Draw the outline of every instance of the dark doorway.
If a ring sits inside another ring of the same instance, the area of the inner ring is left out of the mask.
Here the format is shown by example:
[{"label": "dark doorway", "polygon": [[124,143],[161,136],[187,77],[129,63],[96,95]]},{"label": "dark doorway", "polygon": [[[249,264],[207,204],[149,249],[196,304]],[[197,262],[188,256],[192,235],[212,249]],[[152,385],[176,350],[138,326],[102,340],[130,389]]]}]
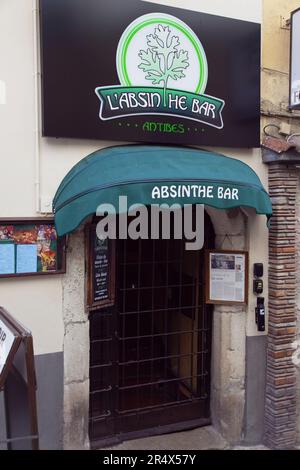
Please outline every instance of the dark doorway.
[{"label": "dark doorway", "polygon": [[[212,311],[211,306],[205,305],[204,249],[197,251],[185,251],[185,240],[140,240],[118,240],[117,245],[117,279],[116,306],[93,312],[90,317],[90,438],[93,447],[136,437],[185,429],[210,423],[210,367]],[[205,227],[205,248],[214,248],[214,234],[210,219],[206,214]]]}]

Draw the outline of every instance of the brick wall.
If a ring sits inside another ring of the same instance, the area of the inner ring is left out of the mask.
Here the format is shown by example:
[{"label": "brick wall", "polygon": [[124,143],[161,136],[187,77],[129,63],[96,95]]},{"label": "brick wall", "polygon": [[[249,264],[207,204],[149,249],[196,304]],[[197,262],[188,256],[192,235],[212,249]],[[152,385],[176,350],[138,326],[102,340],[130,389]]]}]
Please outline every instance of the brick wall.
[{"label": "brick wall", "polygon": [[296,246],[299,248],[296,252],[296,274],[297,272],[296,281],[296,311],[297,323],[296,338],[295,351],[293,355],[293,362],[296,368],[297,382],[297,443],[298,449],[300,446],[300,173],[298,170],[298,190],[296,200]]},{"label": "brick wall", "polygon": [[269,238],[269,311],[267,365],[265,419],[265,441],[268,446],[276,449],[293,448],[296,444],[296,369],[292,359],[296,332],[296,265],[295,261],[296,245],[296,217],[295,213],[298,176],[295,167],[280,163],[272,163],[269,167],[269,192],[272,200],[274,216],[272,220]]}]

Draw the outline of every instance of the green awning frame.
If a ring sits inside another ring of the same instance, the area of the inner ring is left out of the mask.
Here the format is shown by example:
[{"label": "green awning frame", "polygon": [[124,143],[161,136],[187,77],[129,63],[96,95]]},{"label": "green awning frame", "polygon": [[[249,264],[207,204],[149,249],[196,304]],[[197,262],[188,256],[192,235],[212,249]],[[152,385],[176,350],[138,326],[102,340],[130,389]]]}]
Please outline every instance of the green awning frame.
[{"label": "green awning frame", "polygon": [[[119,201],[119,196],[128,196],[128,208],[133,204],[160,204],[165,203],[171,205],[175,203],[182,205],[200,203],[220,209],[226,209],[242,206],[254,208],[257,214],[265,214],[269,219],[272,214],[272,205],[270,199],[259,178],[252,168],[239,160],[209,151],[182,147],[147,145],[126,145],[106,148],[99,150],[86,157],[73,167],[60,184],[53,201],[53,211],[55,215],[55,223],[58,235],[62,236],[76,230],[87,217],[95,213],[99,205],[103,203],[112,204],[118,213]],[[152,199],[152,191],[155,186],[171,186],[194,185],[212,186],[214,197],[199,197],[197,192],[190,197],[169,197],[158,199]],[[219,186],[225,188],[238,189],[239,199],[221,199],[217,197]]]}]

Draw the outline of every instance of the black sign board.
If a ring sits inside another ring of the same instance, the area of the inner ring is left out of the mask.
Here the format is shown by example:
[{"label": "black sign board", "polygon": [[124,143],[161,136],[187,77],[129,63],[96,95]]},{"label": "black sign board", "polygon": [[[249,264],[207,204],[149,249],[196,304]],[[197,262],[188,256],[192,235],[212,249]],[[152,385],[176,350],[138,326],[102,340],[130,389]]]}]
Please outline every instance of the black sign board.
[{"label": "black sign board", "polygon": [[115,267],[115,241],[108,239],[102,240],[97,237],[96,229],[96,225],[90,225],[87,230],[88,243],[87,254],[88,278],[88,308],[94,309],[103,306],[110,306],[114,304],[115,294],[115,281],[114,277]]},{"label": "black sign board", "polygon": [[94,249],[93,272],[94,296],[94,302],[105,300],[109,298],[109,254],[108,239],[104,240],[101,240],[95,237]]},{"label": "black sign board", "polygon": [[142,142],[240,147],[258,147],[260,142],[260,24],[133,0],[41,0],[42,93],[43,109],[43,136],[54,137],[83,138]]},{"label": "black sign board", "polygon": [[[5,424],[5,433],[7,437],[4,442],[8,450],[38,450],[39,446],[36,397],[36,382],[34,362],[33,341],[31,333],[21,325],[4,309],[0,306],[0,392],[4,392],[4,397],[5,419],[0,421],[1,427]],[[1,434],[3,436],[3,428]]]}]

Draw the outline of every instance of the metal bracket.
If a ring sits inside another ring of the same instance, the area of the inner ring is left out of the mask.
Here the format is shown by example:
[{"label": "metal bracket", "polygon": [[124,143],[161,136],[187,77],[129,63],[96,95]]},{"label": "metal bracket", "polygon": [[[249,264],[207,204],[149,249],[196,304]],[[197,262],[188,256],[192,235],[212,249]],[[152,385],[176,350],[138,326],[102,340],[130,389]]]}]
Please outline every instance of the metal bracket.
[{"label": "metal bracket", "polygon": [[282,16],[280,16],[280,27],[281,29],[290,30],[291,21],[290,18],[286,18]]}]

